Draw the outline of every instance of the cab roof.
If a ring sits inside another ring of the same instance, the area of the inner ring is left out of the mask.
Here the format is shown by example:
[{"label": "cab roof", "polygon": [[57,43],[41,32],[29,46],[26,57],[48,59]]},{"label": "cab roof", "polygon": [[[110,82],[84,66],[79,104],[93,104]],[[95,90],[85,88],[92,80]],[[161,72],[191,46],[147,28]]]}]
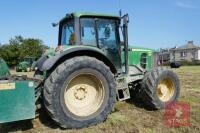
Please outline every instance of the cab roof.
[{"label": "cab roof", "polygon": [[116,15],[110,14],[101,13],[87,12],[74,12],[66,14],[66,16],[62,19],[59,21],[61,22],[65,20],[71,16],[76,17],[85,17],[83,16],[90,17],[106,17],[111,18],[120,19],[120,17]]},{"label": "cab roof", "polygon": [[76,17],[88,16],[92,16],[97,17],[95,16],[100,17],[106,17],[119,18],[119,16],[111,14],[100,13],[88,12],[75,12],[71,13],[71,14]]}]

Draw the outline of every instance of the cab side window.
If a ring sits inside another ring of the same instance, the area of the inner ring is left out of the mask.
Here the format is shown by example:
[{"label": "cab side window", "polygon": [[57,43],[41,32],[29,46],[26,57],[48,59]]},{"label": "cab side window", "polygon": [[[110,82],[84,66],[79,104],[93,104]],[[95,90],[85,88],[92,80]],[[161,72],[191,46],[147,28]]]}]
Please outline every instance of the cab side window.
[{"label": "cab side window", "polygon": [[80,20],[81,22],[80,21],[81,25],[81,41],[83,45],[97,46],[96,42],[95,27],[95,22],[93,18],[89,19],[91,18],[87,19],[89,18],[83,18]]},{"label": "cab side window", "polygon": [[61,43],[63,45],[71,45],[75,44],[74,28],[74,24],[73,21],[71,21],[67,22],[64,26],[63,24],[62,32],[62,36]]},{"label": "cab side window", "polygon": [[100,47],[102,47],[112,49],[117,49],[116,31],[116,25],[114,20],[104,19],[98,19],[97,23],[98,35],[98,42]]}]

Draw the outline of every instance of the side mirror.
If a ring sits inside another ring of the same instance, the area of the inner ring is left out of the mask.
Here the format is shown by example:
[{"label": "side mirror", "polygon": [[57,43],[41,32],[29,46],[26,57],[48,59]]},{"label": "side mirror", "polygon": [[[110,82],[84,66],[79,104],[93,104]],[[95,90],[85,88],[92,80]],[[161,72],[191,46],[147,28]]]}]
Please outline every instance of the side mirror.
[{"label": "side mirror", "polygon": [[59,23],[52,23],[52,26],[55,27],[59,25]]}]

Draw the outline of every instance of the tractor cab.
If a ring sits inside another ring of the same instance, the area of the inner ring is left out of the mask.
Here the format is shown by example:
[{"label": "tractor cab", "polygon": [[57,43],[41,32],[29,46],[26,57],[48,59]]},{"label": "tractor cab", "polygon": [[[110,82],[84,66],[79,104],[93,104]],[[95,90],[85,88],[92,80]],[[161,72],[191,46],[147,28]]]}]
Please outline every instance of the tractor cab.
[{"label": "tractor cab", "polygon": [[[115,71],[121,73],[121,67],[126,64],[122,64],[121,57],[121,45],[125,45],[125,42],[122,43],[121,39],[126,40],[127,40],[127,34],[125,34],[125,29],[127,26],[128,21],[125,27],[125,22],[122,27],[121,25],[121,20],[128,16],[127,14],[123,17],[116,16],[112,15],[101,14],[89,13],[70,13],[72,14],[67,14],[59,23],[59,27],[58,46],[55,51],[57,51],[70,48],[75,47],[80,47],[80,46],[92,48],[99,51],[109,58],[110,61],[112,61],[117,70]],[[126,49],[128,45],[128,43],[127,46],[123,46],[125,51],[125,47]],[[125,35],[121,37],[120,36],[120,35]]]},{"label": "tractor cab", "polygon": [[101,47],[99,48],[105,47],[106,43],[108,44],[109,42],[110,46],[106,46],[112,49],[116,49],[119,39],[118,35],[117,35],[120,22],[120,17],[118,16],[89,13],[73,13],[71,14],[67,14],[59,23],[59,35],[58,44],[61,45],[85,45],[97,47]]}]

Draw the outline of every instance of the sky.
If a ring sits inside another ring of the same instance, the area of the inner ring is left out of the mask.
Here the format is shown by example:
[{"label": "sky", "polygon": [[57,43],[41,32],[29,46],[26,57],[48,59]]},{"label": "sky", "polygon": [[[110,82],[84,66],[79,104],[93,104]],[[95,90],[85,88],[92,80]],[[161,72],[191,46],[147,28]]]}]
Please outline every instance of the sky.
[{"label": "sky", "polygon": [[42,40],[47,45],[54,48],[57,44],[58,32],[58,27],[53,28],[51,25],[52,22],[58,22],[62,18],[68,13],[76,11],[81,12],[89,12],[106,13],[118,15],[120,8],[123,13],[128,13],[130,18],[129,29],[129,45],[141,47],[146,47],[155,49],[164,48],[168,48],[185,44],[187,41],[192,40],[199,45],[200,43],[200,0],[95,0],[34,0],[0,0],[0,43],[3,44],[8,43],[9,39],[17,35],[22,35],[23,37],[38,38]]}]

